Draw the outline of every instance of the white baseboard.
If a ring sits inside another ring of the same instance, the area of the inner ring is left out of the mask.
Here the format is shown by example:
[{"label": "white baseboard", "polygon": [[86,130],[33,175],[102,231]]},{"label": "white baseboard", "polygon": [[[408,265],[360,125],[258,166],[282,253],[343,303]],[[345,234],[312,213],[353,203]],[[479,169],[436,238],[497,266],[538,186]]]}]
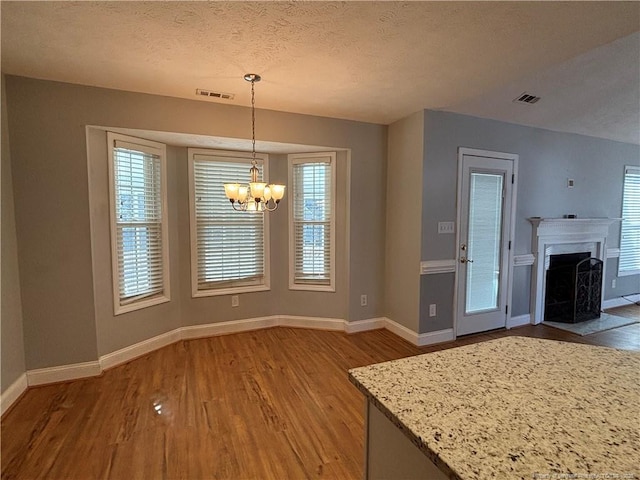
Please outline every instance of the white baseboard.
[{"label": "white baseboard", "polygon": [[[421,346],[450,341],[455,338],[453,328],[419,335],[406,327],[384,317],[348,322],[344,319],[279,315],[200,325],[181,327],[113,352],[100,356],[98,361],[60,366],[27,371],[25,376],[26,384],[17,396],[28,386],[39,385],[100,375],[103,370],[117,366],[181,340],[185,340],[236,333],[279,326],[316,329],[354,333],[382,328],[386,328],[395,334],[415,345]],[[6,395],[8,404],[16,400],[11,400],[14,390],[9,391],[13,386],[1,397],[4,405]]]},{"label": "white baseboard", "polygon": [[417,346],[423,346],[441,343],[449,342],[455,340],[455,336],[453,328],[430,332],[417,335]]},{"label": "white baseboard", "polygon": [[345,332],[350,334],[355,333],[384,328],[385,326],[386,318],[382,317],[375,318],[349,322],[345,322],[344,328]]},{"label": "white baseboard", "polygon": [[385,318],[385,328],[404,339],[417,346],[424,346],[456,340],[453,328],[419,334],[396,322],[388,318]]},{"label": "white baseboard", "polygon": [[180,336],[179,340],[183,340],[207,337],[237,333],[273,327],[278,325],[278,317],[274,316],[259,317],[248,319],[238,320],[223,322],[182,327],[178,329]]},{"label": "white baseboard", "polygon": [[632,304],[640,301],[640,294],[636,294],[634,295],[629,295],[624,297],[618,297],[611,299],[606,300],[602,302],[602,309],[606,309],[613,308],[621,306],[632,305]]},{"label": "white baseboard", "polygon": [[0,415],[3,415],[13,404],[26,390],[28,386],[27,376],[24,372],[20,377],[9,386],[0,396]]},{"label": "white baseboard", "polygon": [[418,334],[404,326],[388,318],[385,318],[385,328],[400,337],[415,345],[418,345]]},{"label": "white baseboard", "polygon": [[507,329],[509,329],[520,326],[526,325],[531,323],[531,315],[529,314],[526,314],[522,315],[508,318],[506,326]]},{"label": "white baseboard", "polygon": [[176,342],[181,339],[180,333],[180,329],[176,329],[162,334],[113,352],[104,355],[99,357],[99,364],[102,370],[116,366]]},{"label": "white baseboard", "polygon": [[282,315],[278,317],[278,326],[302,328],[336,331],[345,331],[345,321],[341,319],[330,318],[310,317],[305,317]]},{"label": "white baseboard", "polygon": [[92,361],[74,364],[30,370],[26,372],[28,386],[40,385],[59,382],[100,375],[102,371],[99,361]]}]

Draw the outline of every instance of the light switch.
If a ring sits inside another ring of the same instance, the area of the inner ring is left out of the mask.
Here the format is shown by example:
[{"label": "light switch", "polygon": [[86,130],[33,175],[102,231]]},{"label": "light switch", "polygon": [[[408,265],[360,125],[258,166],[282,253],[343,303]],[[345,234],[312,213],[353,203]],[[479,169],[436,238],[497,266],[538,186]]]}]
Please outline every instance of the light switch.
[{"label": "light switch", "polygon": [[455,233],[455,222],[438,222],[438,234],[450,234]]}]

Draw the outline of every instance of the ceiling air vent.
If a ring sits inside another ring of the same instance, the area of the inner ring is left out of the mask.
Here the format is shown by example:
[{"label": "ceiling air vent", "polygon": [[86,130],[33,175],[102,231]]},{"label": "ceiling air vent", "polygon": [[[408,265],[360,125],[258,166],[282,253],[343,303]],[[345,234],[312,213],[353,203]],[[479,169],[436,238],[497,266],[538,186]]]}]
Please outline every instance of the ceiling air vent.
[{"label": "ceiling air vent", "polygon": [[235,94],[228,93],[216,92],[208,90],[200,89],[196,89],[196,95],[201,96],[209,97],[210,98],[216,98],[221,99],[230,100],[234,99]]},{"label": "ceiling air vent", "polygon": [[520,96],[514,99],[513,102],[517,103],[534,104],[536,103],[542,98],[528,93],[527,92],[523,92]]}]

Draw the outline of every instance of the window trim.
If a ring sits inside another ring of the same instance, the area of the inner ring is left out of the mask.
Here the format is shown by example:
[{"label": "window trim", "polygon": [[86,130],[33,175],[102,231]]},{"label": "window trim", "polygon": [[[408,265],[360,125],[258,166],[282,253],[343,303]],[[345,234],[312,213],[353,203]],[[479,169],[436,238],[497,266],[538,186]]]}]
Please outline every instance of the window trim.
[{"label": "window trim", "polygon": [[[263,222],[264,270],[263,282],[259,284],[214,288],[199,290],[198,285],[197,230],[195,206],[195,183],[194,170],[195,156],[198,155],[223,158],[227,161],[236,161],[240,160],[247,165],[247,183],[252,154],[248,152],[192,148],[188,148],[189,213],[190,244],[191,288],[192,298],[226,295],[266,291],[270,291],[270,246],[269,213],[263,213],[264,223]],[[269,167],[269,158],[267,154],[256,153],[256,158],[262,161],[263,171],[263,181],[268,183]],[[223,191],[223,185],[220,185],[221,191]],[[228,208],[232,208],[230,203]]]},{"label": "window trim", "polygon": [[[300,291],[335,292],[336,265],[336,207],[337,201],[336,194],[337,190],[336,181],[337,164],[336,163],[336,152],[317,152],[313,153],[288,154],[288,175],[289,185],[288,206],[289,216],[288,220],[289,238],[289,289]],[[294,199],[293,182],[293,167],[295,164],[314,163],[325,163],[326,157],[330,157],[331,173],[331,220],[330,247],[329,251],[330,257],[330,284],[299,283],[295,283],[295,258],[293,204]]]},{"label": "window trim", "polygon": [[[622,242],[623,238],[623,231],[625,224],[625,220],[623,217],[620,223],[620,239],[619,243],[620,249],[620,254],[618,257],[618,261],[617,276],[620,277],[635,275],[640,274],[640,268],[632,270],[621,270],[621,261],[623,254],[623,246]],[[625,191],[626,178],[628,171],[632,171],[634,175],[640,175],[640,166],[634,165],[625,165],[624,170],[622,186],[621,215],[622,218],[624,213],[623,211],[624,207]]]},{"label": "window trim", "polygon": [[[111,266],[114,309],[114,316],[169,302],[171,298],[170,291],[169,235],[167,182],[166,145],[156,142],[111,132],[107,132],[109,186],[109,196],[111,251],[112,268]],[[161,294],[130,301],[123,304],[120,300],[120,286],[119,282],[120,274],[118,262],[117,231],[115,201],[115,180],[114,151],[116,141],[135,150],[159,156],[161,169],[161,199],[162,219],[161,223],[162,235],[162,276],[163,290]]]}]

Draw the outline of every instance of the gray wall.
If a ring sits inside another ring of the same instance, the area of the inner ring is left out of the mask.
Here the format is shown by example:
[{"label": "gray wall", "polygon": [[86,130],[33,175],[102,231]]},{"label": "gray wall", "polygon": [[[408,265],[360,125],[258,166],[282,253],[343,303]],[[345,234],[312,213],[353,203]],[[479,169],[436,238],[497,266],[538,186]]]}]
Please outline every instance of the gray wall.
[{"label": "gray wall", "polygon": [[0,297],[1,306],[0,313],[0,361],[1,365],[0,378],[1,382],[0,392],[4,393],[26,370],[24,353],[23,324],[18,263],[18,255],[15,224],[14,203],[7,117],[4,77],[2,75],[1,102],[1,191],[0,260],[1,264]]},{"label": "gray wall", "polygon": [[[640,146],[572,134],[562,133],[438,111],[426,111],[424,131],[425,151],[423,178],[422,245],[422,260],[451,259],[456,255],[454,242],[444,242],[437,233],[437,221],[456,219],[457,152],[458,146],[519,154],[519,170],[515,241],[515,254],[531,253],[531,225],[526,219],[533,216],[560,217],[567,213],[574,213],[581,217],[620,217],[624,165],[639,164]],[[516,267],[512,311],[514,316],[529,313],[529,267]],[[617,260],[609,260],[607,264],[608,276],[605,299],[640,292],[640,276],[618,278],[618,287],[613,291],[610,281],[617,267]],[[436,297],[448,304],[453,304],[453,298],[440,298],[444,291],[453,292],[453,275],[436,280],[426,280],[434,284],[423,285],[421,303],[432,303]],[[432,331],[453,326],[451,313],[450,317],[438,322],[430,322],[428,318],[421,318],[421,331]],[[610,248],[619,246],[619,224],[614,224],[610,231]],[[566,188],[567,178],[575,178],[575,188]]]},{"label": "gray wall", "polygon": [[[337,254],[342,269],[335,294],[299,292],[287,292],[281,301],[272,291],[241,295],[240,307],[231,309],[228,296],[191,299],[189,280],[189,244],[186,148],[168,148],[170,181],[169,194],[175,196],[168,215],[174,226],[170,235],[172,302],[114,317],[111,295],[110,263],[106,262],[108,247],[108,211],[104,202],[106,176],[99,165],[94,172],[94,152],[107,151],[96,131],[89,136],[93,182],[102,185],[92,198],[92,224],[101,236],[93,242],[95,256],[93,265],[88,184],[86,125],[244,138],[249,134],[248,108],[7,76],[8,117],[11,136],[18,245],[30,253],[20,256],[27,369],[95,360],[98,356],[148,338],[181,325],[215,322],[280,313],[314,316],[330,315],[352,320],[383,316],[385,195],[369,196],[372,187],[383,193],[387,126],[260,110],[256,114],[258,140],[333,147],[347,151],[338,158],[350,156],[352,173],[338,170],[343,182],[351,182],[338,199],[346,203],[349,191],[353,199],[353,211],[346,209],[344,221],[350,226],[339,235],[338,242],[349,242],[350,250]],[[282,278],[283,244],[281,240],[271,254],[273,273]],[[277,169],[287,169],[281,158],[271,164],[273,178]],[[359,294],[369,293],[369,307],[360,307]],[[274,219],[273,231],[279,223],[287,219]],[[287,216],[285,209],[275,215]]]},{"label": "gray wall", "polygon": [[92,112],[92,105],[76,101],[75,95],[61,95],[50,88],[51,84],[35,81],[17,82],[15,77],[6,76],[6,87],[15,208],[23,318],[26,368],[30,369],[95,360],[97,355],[92,282],[86,158],[86,150],[84,126],[78,119]]},{"label": "gray wall", "polygon": [[420,265],[421,209],[420,194],[422,188],[424,113],[420,111],[389,126],[387,179],[386,232],[385,265],[385,311],[388,318],[416,332],[418,327],[420,300]]}]

